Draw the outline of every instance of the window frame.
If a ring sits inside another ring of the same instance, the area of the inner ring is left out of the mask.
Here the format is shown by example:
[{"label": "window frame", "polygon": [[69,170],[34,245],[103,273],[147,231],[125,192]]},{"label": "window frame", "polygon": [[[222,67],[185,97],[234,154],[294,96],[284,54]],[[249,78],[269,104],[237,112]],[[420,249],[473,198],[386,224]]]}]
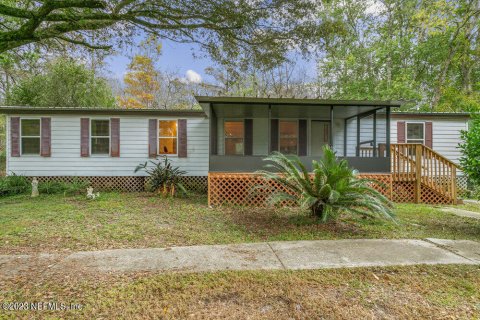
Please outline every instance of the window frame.
[{"label": "window frame", "polygon": [[[40,156],[41,154],[41,145],[42,127],[42,123],[41,118],[37,117],[21,117],[20,120],[20,148],[20,156]],[[39,142],[39,150],[38,154],[34,153],[26,153],[26,155],[23,151],[23,138],[37,138],[37,136],[23,136],[22,123],[23,120],[38,120],[40,126],[38,138]]]},{"label": "window frame", "polygon": [[[90,118],[89,139],[89,152],[91,156],[100,157],[107,157],[111,156],[111,119],[109,118]],[[109,124],[108,130],[108,138],[109,142],[108,153],[104,153],[100,154],[96,153],[95,154],[92,152],[92,148],[93,144],[92,142],[93,138],[106,138],[107,136],[93,136],[92,131],[93,131],[93,127],[92,123],[93,121],[97,121],[99,120],[103,121],[107,120]]]},{"label": "window frame", "polygon": [[[223,148],[223,154],[226,156],[245,156],[245,119],[241,118],[224,118],[223,121]],[[241,137],[243,145],[242,152],[242,154],[231,154],[227,155],[226,152],[226,143],[227,139],[240,139],[240,137],[229,137],[227,138],[225,134],[225,123],[228,122],[241,122],[243,127],[243,136]]]},{"label": "window frame", "polygon": [[[178,156],[178,146],[179,148],[178,141],[178,119],[157,119],[157,155],[162,156]],[[177,129],[176,132],[176,136],[160,136],[160,122],[163,121],[175,121]],[[171,138],[175,138],[176,140],[176,153],[162,153],[160,149],[160,139],[164,138],[162,139]]]},{"label": "window frame", "polygon": [[[415,121],[405,122],[405,143],[420,143],[423,145],[425,145],[425,131],[426,129],[425,122]],[[423,128],[423,139],[410,139],[408,137],[408,125],[411,124],[421,124]],[[409,142],[409,140],[414,140],[417,142]],[[419,141],[421,140],[421,142]]]},{"label": "window frame", "polygon": [[[296,141],[297,139],[296,148],[296,152],[293,154],[285,154],[288,155],[294,155],[298,156],[299,152],[299,120],[301,119],[280,118],[278,118],[278,130],[277,134],[278,138],[278,151],[281,152],[281,139],[280,130],[281,124],[280,126],[281,121],[283,121],[296,122],[297,126],[297,130]],[[307,143],[308,141],[308,127],[307,129]],[[308,145],[307,148],[307,155],[309,151]]]}]

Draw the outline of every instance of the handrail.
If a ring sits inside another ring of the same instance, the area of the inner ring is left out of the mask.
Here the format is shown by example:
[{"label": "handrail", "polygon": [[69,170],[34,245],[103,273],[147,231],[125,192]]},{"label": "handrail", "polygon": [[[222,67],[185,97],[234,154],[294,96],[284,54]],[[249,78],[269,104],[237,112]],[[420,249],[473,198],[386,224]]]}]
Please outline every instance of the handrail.
[{"label": "handrail", "polygon": [[390,145],[406,145],[410,146],[415,145],[421,145],[423,149],[426,149],[431,151],[438,155],[441,158],[447,162],[454,166],[458,169],[460,169],[460,166],[444,156],[439,153],[431,148],[420,143],[395,143]]},{"label": "handrail", "polygon": [[415,201],[420,203],[421,195],[422,184],[434,191],[449,199],[454,203],[456,202],[456,171],[459,166],[430,148],[420,144],[400,143],[398,144],[391,144],[392,166],[392,176],[398,181],[415,182]]}]

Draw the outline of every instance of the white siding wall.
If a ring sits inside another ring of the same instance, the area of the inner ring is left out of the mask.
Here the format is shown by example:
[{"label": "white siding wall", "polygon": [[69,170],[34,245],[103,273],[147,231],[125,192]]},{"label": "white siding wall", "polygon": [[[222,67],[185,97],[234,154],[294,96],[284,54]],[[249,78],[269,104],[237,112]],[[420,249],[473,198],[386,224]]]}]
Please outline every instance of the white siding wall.
[{"label": "white siding wall", "polygon": [[397,121],[414,122],[432,122],[433,150],[434,150],[450,160],[458,164],[461,156],[460,148],[458,150],[458,145],[461,141],[461,130],[467,130],[468,119],[464,118],[452,117],[438,118],[440,117],[424,117],[415,120],[410,117],[408,118],[402,118],[401,115],[393,115],[391,122],[391,143],[397,143]]},{"label": "white siding wall", "polygon": [[[84,158],[80,156],[80,118],[85,116],[63,115],[51,115],[51,128],[52,137],[51,144],[52,152],[51,157],[45,157],[28,155],[10,158],[10,139],[7,139],[7,172],[31,176],[121,176],[142,175],[141,171],[135,174],[134,170],[137,165],[148,160],[148,119],[156,117],[134,116],[120,116],[120,157],[98,156],[93,155]],[[190,176],[204,176],[208,174],[209,149],[208,136],[209,132],[208,119],[204,118],[182,117],[187,119],[187,158],[179,158],[175,156],[169,156],[173,165],[178,166]],[[173,117],[159,117],[159,119],[178,119]],[[9,134],[10,121],[7,121],[7,129]],[[29,116],[23,115],[20,117],[27,117],[38,118],[38,116]],[[107,118],[104,116],[98,117],[93,116],[89,118]]]}]

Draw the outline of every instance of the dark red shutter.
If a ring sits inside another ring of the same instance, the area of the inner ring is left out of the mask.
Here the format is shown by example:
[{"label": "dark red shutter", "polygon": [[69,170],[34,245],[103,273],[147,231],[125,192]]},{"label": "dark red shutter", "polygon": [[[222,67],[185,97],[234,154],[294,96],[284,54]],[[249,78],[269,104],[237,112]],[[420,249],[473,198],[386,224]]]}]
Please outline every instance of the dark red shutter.
[{"label": "dark red shutter", "polygon": [[426,122],[425,125],[425,146],[432,148],[433,146],[433,127],[432,122]]},{"label": "dark red shutter", "polygon": [[158,123],[157,119],[149,119],[148,132],[148,149],[149,157],[152,158],[156,158],[157,156],[157,123]]},{"label": "dark red shutter", "polygon": [[300,120],[299,121],[299,137],[298,135],[299,143],[299,149],[298,155],[301,156],[306,156],[307,154],[307,120],[302,119]]},{"label": "dark red shutter", "polygon": [[271,119],[270,136],[270,152],[279,150],[279,120],[277,119]]},{"label": "dark red shutter", "polygon": [[244,154],[247,155],[253,155],[253,119],[245,119],[244,122],[244,130],[245,128],[244,137],[245,143],[244,150]]},{"label": "dark red shutter", "polygon": [[182,158],[186,158],[187,156],[187,120],[185,119],[179,119],[178,122],[178,157]]},{"label": "dark red shutter", "polygon": [[10,127],[11,147],[11,156],[14,157],[19,157],[20,155],[20,118],[18,117],[11,117],[10,122]]},{"label": "dark red shutter", "polygon": [[50,157],[51,155],[51,118],[43,117],[41,119],[41,148],[40,155],[43,157]]},{"label": "dark red shutter", "polygon": [[110,120],[111,140],[111,149],[110,153],[111,157],[119,157],[120,155],[120,119],[118,118],[111,118]]},{"label": "dark red shutter", "polygon": [[406,133],[405,126],[405,122],[403,121],[398,121],[397,124],[397,143],[405,143],[406,139],[405,138]]},{"label": "dark red shutter", "polygon": [[82,118],[80,119],[81,125],[81,130],[80,128],[81,134],[81,157],[89,157],[90,153],[90,120],[89,118]]}]

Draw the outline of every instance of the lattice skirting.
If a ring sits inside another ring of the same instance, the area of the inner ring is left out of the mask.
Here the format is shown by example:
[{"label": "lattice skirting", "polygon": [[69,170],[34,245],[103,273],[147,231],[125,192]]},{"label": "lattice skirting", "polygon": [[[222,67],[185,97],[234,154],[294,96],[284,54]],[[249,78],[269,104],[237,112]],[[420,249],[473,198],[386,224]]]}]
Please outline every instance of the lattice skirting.
[{"label": "lattice skirting", "polygon": [[398,203],[411,203],[415,201],[415,182],[411,181],[394,181],[396,182],[392,182],[392,195],[391,200]]},{"label": "lattice skirting", "polygon": [[185,176],[181,178],[181,181],[183,185],[187,190],[192,191],[199,193],[205,193],[206,195],[208,188],[208,177],[206,176]]},{"label": "lattice skirting", "polygon": [[76,179],[82,181],[88,181],[93,188],[97,190],[104,191],[113,191],[136,192],[144,191],[145,177],[125,176],[83,176],[79,177],[69,176],[42,176],[37,178],[39,182],[50,181],[72,182]]},{"label": "lattice skirting", "polygon": [[[273,189],[282,187],[271,182],[264,188],[259,190],[255,190],[255,186],[260,185],[265,185],[265,180],[258,175],[246,173],[210,173],[208,179],[209,188],[208,193],[209,205],[223,205],[225,204],[234,205],[264,207],[268,206],[266,200]],[[393,181],[392,174],[361,174],[362,177],[377,181],[377,183],[372,183],[373,187],[390,199],[395,202],[402,203],[413,203],[415,200],[415,183],[412,181]],[[451,200],[428,187],[422,186],[421,195],[421,202],[429,204],[451,204]],[[290,203],[285,203],[285,205],[293,205]]]},{"label": "lattice skirting", "polygon": [[[126,176],[84,176],[80,177],[68,176],[43,176],[37,178],[39,182],[50,181],[72,182],[76,179],[90,182],[90,185],[96,189],[102,191],[111,191],[134,192],[140,192],[145,190],[145,183],[146,177]],[[182,182],[187,190],[202,193],[207,193],[207,176],[186,176],[182,178]]]}]

